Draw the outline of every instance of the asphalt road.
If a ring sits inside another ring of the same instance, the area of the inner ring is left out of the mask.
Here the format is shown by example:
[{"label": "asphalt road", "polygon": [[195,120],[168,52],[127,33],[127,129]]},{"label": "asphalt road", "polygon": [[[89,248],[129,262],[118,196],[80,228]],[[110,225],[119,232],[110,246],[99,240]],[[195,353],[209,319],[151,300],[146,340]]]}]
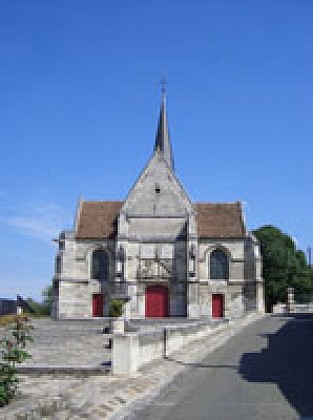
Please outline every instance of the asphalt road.
[{"label": "asphalt road", "polygon": [[136,412],[133,418],[140,420],[157,419],[178,420],[202,420],[283,419],[313,419],[313,313],[312,315],[274,316],[262,319],[249,326],[199,363],[189,365],[160,396],[140,412]]}]

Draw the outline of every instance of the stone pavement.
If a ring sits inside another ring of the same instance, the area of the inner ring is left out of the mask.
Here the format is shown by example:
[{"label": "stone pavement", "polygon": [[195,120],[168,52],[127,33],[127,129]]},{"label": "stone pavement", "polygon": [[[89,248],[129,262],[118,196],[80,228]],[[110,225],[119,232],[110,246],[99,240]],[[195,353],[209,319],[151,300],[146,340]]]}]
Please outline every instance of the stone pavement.
[{"label": "stone pavement", "polygon": [[77,320],[56,321],[49,319],[36,319],[32,321],[34,328],[32,335],[34,339],[34,343],[29,343],[27,347],[33,358],[26,361],[22,366],[41,368],[41,367],[60,368],[75,368],[79,369],[88,368],[99,368],[111,358],[111,351],[105,348],[108,337],[102,334],[103,329],[107,323],[105,320]]},{"label": "stone pavement", "polygon": [[[0,410],[0,419],[7,420],[54,419],[60,420],[91,419],[128,419],[137,407],[147,403],[172,381],[175,376],[188,366],[195,362],[200,360],[208,353],[225,343],[229,338],[248,324],[260,316],[250,316],[245,319],[227,324],[218,332],[188,345],[168,358],[154,362],[144,367],[138,374],[122,377],[107,375],[89,375],[77,372],[70,375],[60,374],[43,374],[21,375],[21,395],[14,403]],[[90,332],[94,331],[96,338],[100,325],[96,325],[90,329],[91,325],[86,329]],[[100,364],[105,357],[97,355],[97,360]],[[77,367],[78,358],[72,363]],[[62,358],[62,348],[60,348],[60,358]],[[85,359],[91,360],[88,353]],[[99,340],[100,347],[103,341]]]}]

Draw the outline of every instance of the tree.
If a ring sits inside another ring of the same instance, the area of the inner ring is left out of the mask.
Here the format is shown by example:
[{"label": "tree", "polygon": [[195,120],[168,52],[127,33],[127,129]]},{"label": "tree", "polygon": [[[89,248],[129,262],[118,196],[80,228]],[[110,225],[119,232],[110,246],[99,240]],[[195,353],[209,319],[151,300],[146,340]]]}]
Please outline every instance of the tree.
[{"label": "tree", "polygon": [[47,314],[50,315],[51,313],[52,306],[54,301],[54,294],[53,285],[51,284],[45,288],[42,292],[43,300],[43,307],[44,307]]},{"label": "tree", "polygon": [[255,230],[253,233],[260,242],[263,261],[263,275],[265,283],[265,298],[267,310],[270,310],[272,306],[278,302],[285,302],[287,297],[287,287],[294,287],[295,298],[299,300],[305,296],[309,296],[313,295],[313,272],[306,262],[305,254],[301,251],[297,250],[295,243],[292,238],[276,227],[268,225]]},{"label": "tree", "polygon": [[53,287],[54,286],[50,285],[43,289],[42,294],[43,298],[42,302],[38,302],[34,300],[31,298],[27,298],[26,302],[29,306],[34,314],[37,316],[49,316],[51,313],[52,306],[54,298],[53,293]]}]

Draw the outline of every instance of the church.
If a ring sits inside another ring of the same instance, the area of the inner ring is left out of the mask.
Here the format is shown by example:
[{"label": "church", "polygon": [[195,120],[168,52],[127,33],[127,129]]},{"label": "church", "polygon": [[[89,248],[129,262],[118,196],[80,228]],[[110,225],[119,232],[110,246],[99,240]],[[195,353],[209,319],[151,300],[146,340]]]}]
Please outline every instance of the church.
[{"label": "church", "polygon": [[58,249],[55,261],[55,274],[53,278],[54,300],[53,316],[57,319],[77,319],[108,316],[110,300],[121,299],[125,302],[124,311],[127,318],[155,318],[174,317],[197,318],[237,318],[251,311],[264,312],[264,288],[261,270],[261,256],[258,242],[247,229],[241,202],[228,203],[192,202],[176,175],[167,118],[165,92],[163,92],[157,129],[152,156],[134,184],[124,201],[79,201],[73,230],[62,231],[57,239]]}]

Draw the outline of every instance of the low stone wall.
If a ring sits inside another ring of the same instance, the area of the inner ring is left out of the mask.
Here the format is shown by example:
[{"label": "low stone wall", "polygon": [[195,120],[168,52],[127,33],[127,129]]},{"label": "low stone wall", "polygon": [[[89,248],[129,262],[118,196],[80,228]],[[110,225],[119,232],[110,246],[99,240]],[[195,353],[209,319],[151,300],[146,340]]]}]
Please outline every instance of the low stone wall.
[{"label": "low stone wall", "polygon": [[172,325],[147,331],[130,332],[122,334],[114,334],[113,339],[112,366],[112,374],[127,374],[134,373],[144,365],[154,360],[160,359],[170,355],[184,346],[193,341],[201,338],[217,331],[227,323],[227,319],[218,323],[214,323],[207,321],[199,321],[182,325]]},{"label": "low stone wall", "polygon": [[271,311],[275,314],[280,314],[292,312],[293,313],[313,313],[313,303],[301,304],[296,304],[298,303],[293,304],[289,309],[286,304],[282,303],[277,303],[279,304],[274,305]]},{"label": "low stone wall", "polygon": [[287,312],[286,304],[278,303],[275,305],[273,305],[272,309],[272,313],[275,314],[282,314]]}]

